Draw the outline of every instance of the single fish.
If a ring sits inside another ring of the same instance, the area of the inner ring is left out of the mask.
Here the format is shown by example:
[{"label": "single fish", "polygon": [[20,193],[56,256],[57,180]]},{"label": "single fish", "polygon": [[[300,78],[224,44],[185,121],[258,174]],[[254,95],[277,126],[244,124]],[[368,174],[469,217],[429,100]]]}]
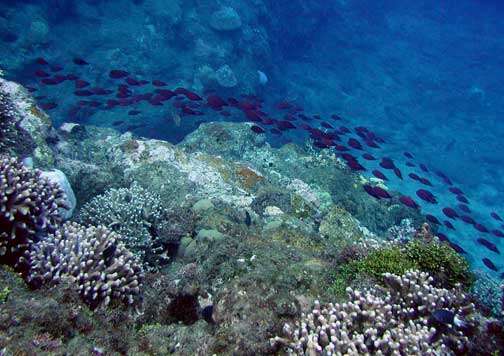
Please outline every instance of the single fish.
[{"label": "single fish", "polygon": [[498,270],[494,263],[489,259],[485,257],[485,258],[482,259],[482,261],[488,269],[495,271],[496,273]]}]

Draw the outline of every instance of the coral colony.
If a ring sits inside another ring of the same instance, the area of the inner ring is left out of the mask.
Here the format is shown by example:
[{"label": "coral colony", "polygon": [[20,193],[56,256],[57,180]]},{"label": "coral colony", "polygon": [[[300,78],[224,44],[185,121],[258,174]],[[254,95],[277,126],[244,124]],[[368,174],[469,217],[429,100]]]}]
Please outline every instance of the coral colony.
[{"label": "coral colony", "polygon": [[[422,80],[428,75],[415,63],[415,80],[398,75],[403,69],[398,58],[380,57],[381,48],[373,42],[380,32],[369,24],[400,30],[403,41],[414,43],[422,24],[440,25],[448,35],[453,24],[445,13],[425,13],[427,5],[411,10],[358,5],[354,2],[255,1],[252,10],[246,2],[227,3],[147,0],[87,1],[75,2],[8,2],[0,5],[0,47],[6,54],[0,64],[0,126],[0,355],[172,355],[504,355],[504,221],[493,199],[499,187],[476,194],[453,170],[439,170],[441,158],[426,163],[421,136],[414,145],[395,131],[417,130],[422,137],[420,122],[401,122],[403,114],[376,99],[375,122],[354,106],[370,88],[344,72],[350,47],[352,65],[369,74],[357,55],[370,48],[387,66],[387,78],[366,78],[396,100],[418,95],[415,105],[426,106],[446,79],[438,73],[436,84]],[[476,118],[476,112],[497,107],[491,94],[471,83],[467,105],[452,105]],[[414,81],[415,95],[397,93],[387,87]],[[483,51],[467,67],[483,68],[490,55]],[[501,25],[485,19],[485,31],[476,31],[482,39]],[[339,77],[336,84],[320,76],[327,67]],[[440,46],[433,43],[419,52],[429,59]],[[458,136],[444,145],[440,157],[458,146]],[[480,124],[465,124],[464,131],[483,131]],[[352,47],[355,33],[369,42]],[[498,174],[480,177],[486,184],[496,181]],[[383,118],[398,117],[393,131]],[[327,54],[335,42],[342,52]],[[295,80],[310,75],[309,85]]]}]

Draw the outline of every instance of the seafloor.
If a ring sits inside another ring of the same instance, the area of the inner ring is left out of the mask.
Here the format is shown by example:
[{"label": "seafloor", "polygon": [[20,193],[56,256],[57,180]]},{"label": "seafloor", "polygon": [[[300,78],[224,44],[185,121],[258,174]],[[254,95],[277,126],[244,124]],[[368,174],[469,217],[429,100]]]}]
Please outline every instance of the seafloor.
[{"label": "seafloor", "polygon": [[[252,131],[249,123],[205,123],[178,144],[143,138],[106,128],[66,123],[57,130],[23,87],[1,79],[3,152],[0,177],[1,189],[2,254],[0,322],[0,346],[4,355],[161,355],[168,354],[191,355],[323,354],[381,352],[385,354],[500,354],[504,349],[499,285],[490,279],[475,281],[466,261],[446,244],[439,241],[423,216],[399,202],[397,197],[377,201],[361,188],[368,180],[350,170],[344,162],[328,150],[318,151],[292,144],[272,149],[263,136]],[[50,179],[65,190],[65,196],[35,173],[33,165],[46,171],[56,169],[61,173]],[[25,157],[23,164],[9,157]],[[61,217],[69,220],[62,226]]]}]

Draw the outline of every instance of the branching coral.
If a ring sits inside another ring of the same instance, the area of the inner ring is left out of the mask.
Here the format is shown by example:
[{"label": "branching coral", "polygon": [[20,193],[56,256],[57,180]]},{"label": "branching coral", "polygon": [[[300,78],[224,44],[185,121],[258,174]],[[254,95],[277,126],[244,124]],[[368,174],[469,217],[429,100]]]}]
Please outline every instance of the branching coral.
[{"label": "branching coral", "polygon": [[[290,354],[305,355],[336,355],[340,354],[357,355],[365,354],[398,355],[431,355],[448,353],[451,348],[455,353],[465,350],[468,339],[455,325],[462,318],[466,324],[472,321],[469,314],[473,312],[473,305],[468,303],[466,296],[459,290],[450,290],[433,287],[433,278],[426,273],[417,271],[410,271],[401,276],[384,274],[385,288],[377,286],[363,292],[347,289],[350,301],[342,304],[330,304],[323,308],[317,301],[313,310],[307,315],[303,314],[295,326],[285,323],[284,330],[286,338],[278,337],[271,339],[272,345],[286,347]],[[443,325],[432,323],[433,316],[442,316]],[[444,319],[447,314],[452,316],[451,322]]]},{"label": "branching coral", "polygon": [[94,225],[104,225],[120,234],[123,242],[133,253],[141,258],[152,248],[153,238],[150,231],[153,224],[161,220],[162,212],[162,204],[159,197],[146,190],[134,182],[130,188],[111,189],[103,194],[96,197],[84,205],[80,212],[80,219],[82,223]]},{"label": "branching coral", "polygon": [[68,279],[77,286],[82,299],[92,307],[96,307],[100,304],[108,305],[114,298],[129,305],[138,304],[141,300],[140,290],[143,277],[143,272],[135,257],[120,243],[122,237],[104,227],[84,227],[76,223],[66,223],[54,234],[36,244],[33,244],[30,253],[31,267],[28,282],[35,286],[43,284],[55,284],[64,279]]},{"label": "branching coral", "polygon": [[67,208],[65,204],[66,199],[63,190],[56,185],[41,177],[41,172],[27,169],[16,159],[0,155],[0,263],[11,265],[17,269],[24,271],[27,266],[25,253],[31,244],[45,234],[54,232],[61,220],[58,210],[62,208]]}]

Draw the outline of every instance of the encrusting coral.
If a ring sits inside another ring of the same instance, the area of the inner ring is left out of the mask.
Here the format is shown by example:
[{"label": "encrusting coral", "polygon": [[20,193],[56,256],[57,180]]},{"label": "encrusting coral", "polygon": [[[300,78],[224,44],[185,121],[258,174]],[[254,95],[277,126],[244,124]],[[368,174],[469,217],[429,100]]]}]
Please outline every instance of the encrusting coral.
[{"label": "encrusting coral", "polygon": [[24,272],[28,264],[25,255],[31,244],[37,241],[46,234],[55,232],[62,220],[58,210],[62,208],[67,208],[65,195],[62,189],[55,184],[42,177],[40,171],[27,169],[18,159],[0,155],[0,263],[9,265]]},{"label": "encrusting coral", "polygon": [[446,354],[465,351],[469,340],[465,333],[473,321],[470,315],[474,308],[464,293],[459,290],[451,290],[433,287],[433,278],[426,273],[417,271],[409,271],[401,276],[386,273],[384,277],[386,289],[378,286],[362,292],[348,288],[349,302],[338,304],[330,304],[324,307],[317,301],[312,311],[307,314],[303,314],[295,326],[285,323],[284,330],[286,338],[276,337],[271,340],[272,346],[284,346],[290,354],[303,355],[361,355],[365,354],[388,355],[431,355]]},{"label": "encrusting coral", "polygon": [[16,122],[14,115],[14,110],[13,106],[7,97],[5,93],[0,92],[0,152],[4,152],[11,146],[15,143],[16,130],[15,126]]},{"label": "encrusting coral", "polygon": [[31,268],[28,278],[28,282],[36,287],[42,284],[56,284],[63,279],[67,279],[76,285],[83,300],[93,308],[101,304],[107,305],[114,299],[129,305],[138,305],[141,301],[141,286],[143,278],[143,271],[136,258],[124,246],[119,235],[102,226],[98,227],[85,227],[76,223],[66,223],[55,234],[51,234],[47,238],[32,246],[30,253]]}]

